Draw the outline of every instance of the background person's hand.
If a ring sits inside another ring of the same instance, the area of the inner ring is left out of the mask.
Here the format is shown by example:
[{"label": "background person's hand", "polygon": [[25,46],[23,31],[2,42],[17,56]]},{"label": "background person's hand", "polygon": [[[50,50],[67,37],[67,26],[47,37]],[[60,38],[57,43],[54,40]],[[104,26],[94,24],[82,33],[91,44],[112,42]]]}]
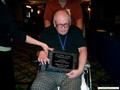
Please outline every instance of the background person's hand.
[{"label": "background person's hand", "polygon": [[48,47],[48,45],[46,44],[44,44],[43,47],[44,50],[47,55],[49,50],[52,51],[53,51],[53,48]]}]

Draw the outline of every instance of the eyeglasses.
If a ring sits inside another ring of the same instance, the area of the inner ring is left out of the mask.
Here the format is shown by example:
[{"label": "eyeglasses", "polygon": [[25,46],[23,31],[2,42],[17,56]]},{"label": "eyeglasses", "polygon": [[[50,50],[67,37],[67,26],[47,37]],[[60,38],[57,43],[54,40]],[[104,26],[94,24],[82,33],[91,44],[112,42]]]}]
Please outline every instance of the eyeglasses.
[{"label": "eyeglasses", "polygon": [[67,28],[71,25],[68,23],[64,23],[66,24],[56,24],[57,29],[58,28],[63,28],[61,27]]}]

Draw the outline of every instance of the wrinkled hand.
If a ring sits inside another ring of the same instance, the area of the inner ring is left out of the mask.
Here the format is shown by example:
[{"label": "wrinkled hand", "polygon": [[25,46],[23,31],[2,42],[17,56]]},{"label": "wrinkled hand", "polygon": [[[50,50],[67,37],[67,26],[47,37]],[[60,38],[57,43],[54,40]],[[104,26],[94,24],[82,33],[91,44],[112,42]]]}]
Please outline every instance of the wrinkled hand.
[{"label": "wrinkled hand", "polygon": [[73,70],[66,74],[68,77],[69,78],[71,79],[79,77],[80,74],[81,76],[82,72],[83,71],[79,71],[78,69],[74,70]]},{"label": "wrinkled hand", "polygon": [[44,51],[40,51],[38,57],[38,61],[42,63],[40,64],[45,64],[50,62],[50,60],[51,59],[47,58],[47,53]]}]

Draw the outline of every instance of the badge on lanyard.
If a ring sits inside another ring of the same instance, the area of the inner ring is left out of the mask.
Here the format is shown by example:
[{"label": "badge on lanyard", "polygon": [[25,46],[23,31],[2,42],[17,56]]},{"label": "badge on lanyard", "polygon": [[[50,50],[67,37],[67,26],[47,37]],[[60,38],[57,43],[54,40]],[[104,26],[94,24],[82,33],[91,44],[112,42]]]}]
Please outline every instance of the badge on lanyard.
[{"label": "badge on lanyard", "polygon": [[69,15],[71,15],[70,9],[67,9],[66,7],[67,12],[68,10]]}]

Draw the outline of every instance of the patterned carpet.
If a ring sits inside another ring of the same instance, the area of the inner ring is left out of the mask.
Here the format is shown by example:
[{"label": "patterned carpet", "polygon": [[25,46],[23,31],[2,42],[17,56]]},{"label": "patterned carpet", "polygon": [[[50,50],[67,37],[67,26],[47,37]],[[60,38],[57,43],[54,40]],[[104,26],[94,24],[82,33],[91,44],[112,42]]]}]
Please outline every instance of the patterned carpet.
[{"label": "patterned carpet", "polygon": [[35,61],[33,60],[36,60],[35,53],[35,46],[26,44],[25,43],[15,42],[13,44],[13,52],[14,68],[15,74],[16,86],[17,90],[30,90],[28,89],[27,89],[30,85],[36,74],[37,70],[37,64],[33,62]]},{"label": "patterned carpet", "polygon": [[[21,43],[18,41],[14,42],[13,43],[13,52],[14,68],[15,74],[16,86],[16,90],[29,90],[29,88],[31,84],[35,77],[37,70],[37,65],[34,61],[36,60],[36,52],[35,48],[36,46],[23,43]],[[92,86],[93,90],[97,90],[97,87],[100,86],[113,86],[112,82],[110,81],[112,81],[110,77],[102,67],[97,60],[96,60],[89,58],[88,57],[88,61],[89,61],[91,66],[90,69],[91,67],[92,81]]]}]

